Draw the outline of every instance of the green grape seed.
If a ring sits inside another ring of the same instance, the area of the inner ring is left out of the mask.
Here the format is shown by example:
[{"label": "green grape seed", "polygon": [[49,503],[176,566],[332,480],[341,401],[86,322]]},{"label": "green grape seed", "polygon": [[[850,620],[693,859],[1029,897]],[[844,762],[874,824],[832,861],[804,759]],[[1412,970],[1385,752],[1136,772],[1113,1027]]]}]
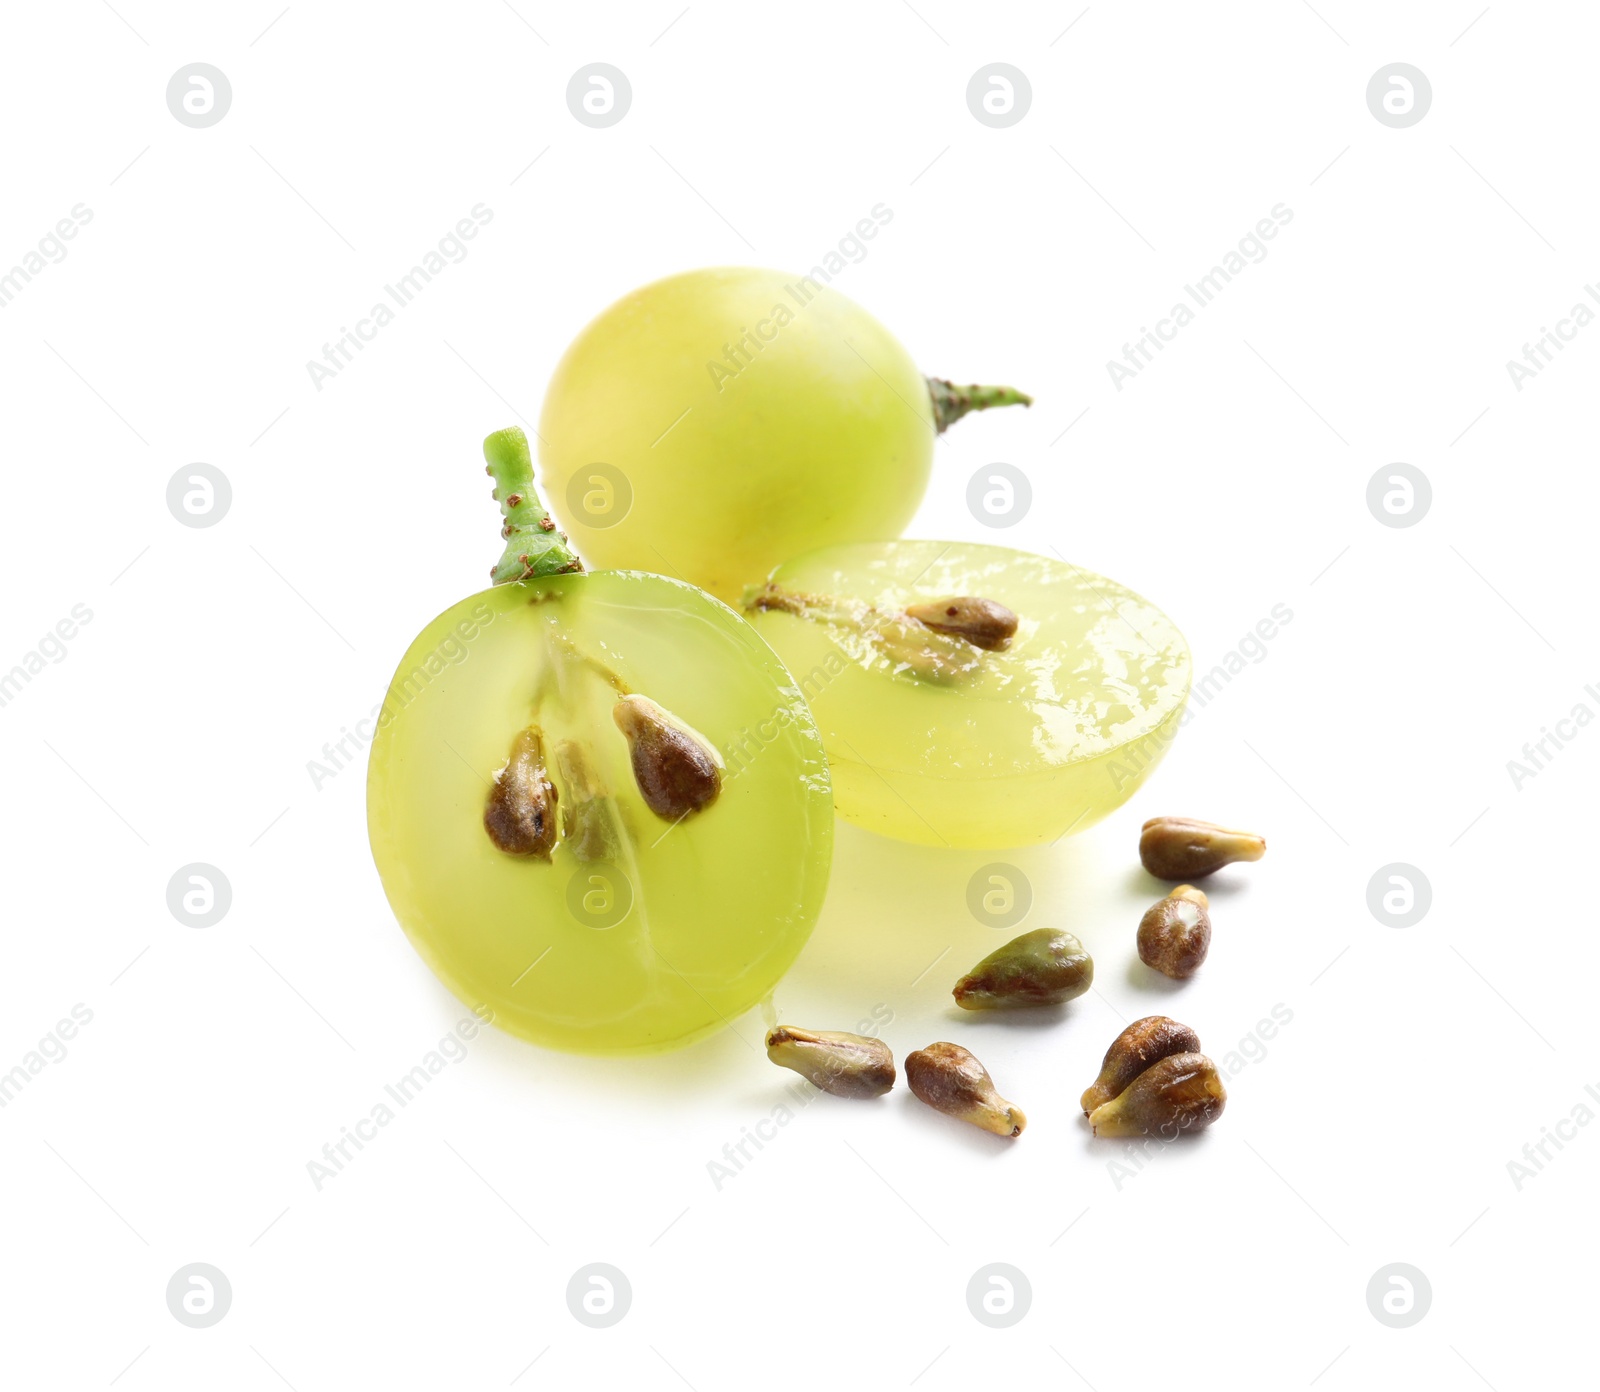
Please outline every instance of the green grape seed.
[{"label": "green grape seed", "polygon": [[1212,934],[1208,898],[1205,893],[1190,885],[1181,885],[1152,907],[1141,918],[1136,938],[1139,957],[1145,964],[1173,979],[1181,980],[1192,976],[1205,961]]},{"label": "green grape seed", "polygon": [[1056,1005],[1079,997],[1090,989],[1093,979],[1093,960],[1074,934],[1043,927],[1021,935],[984,958],[954,985],[953,995],[958,1006],[970,1010]]},{"label": "green grape seed", "polygon": [[1008,646],[1018,627],[1018,616],[1003,605],[985,598],[965,596],[939,600],[908,606],[906,615],[937,632],[960,639],[987,651],[1002,651]]},{"label": "green grape seed", "polygon": [[1194,818],[1163,816],[1150,819],[1143,824],[1139,846],[1141,861],[1150,874],[1167,880],[1192,880],[1202,878],[1231,863],[1259,861],[1265,855],[1266,841],[1259,835],[1227,828]]},{"label": "green grape seed", "polygon": [[1193,1029],[1165,1016],[1149,1016],[1136,1021],[1119,1034],[1105,1054],[1100,1072],[1081,1098],[1082,1112],[1087,1116],[1119,1095],[1144,1071],[1165,1057],[1201,1051],[1200,1039]]},{"label": "green grape seed", "polygon": [[987,1070],[966,1048],[941,1040],[908,1055],[904,1062],[908,1085],[915,1096],[929,1107],[991,1133],[1014,1138],[1027,1126],[1025,1112],[999,1095]]},{"label": "green grape seed", "polygon": [[813,1031],[782,1025],[773,1027],[766,1036],[766,1051],[771,1062],[801,1074],[823,1091],[839,1097],[861,1099],[878,1097],[892,1090],[897,1075],[891,1050],[879,1039],[847,1032]]},{"label": "green grape seed", "polygon": [[640,793],[649,809],[662,818],[673,822],[709,807],[721,790],[722,771],[714,749],[650,699],[636,694],[621,698],[613,708],[613,719],[628,740],[633,770]]},{"label": "green grape seed", "polygon": [[493,845],[507,854],[549,860],[556,840],[556,791],[547,774],[543,756],[543,738],[537,726],[530,726],[515,737],[507,763],[496,772],[483,815],[484,826]]},{"label": "green grape seed", "polygon": [[1089,1121],[1094,1135],[1102,1137],[1157,1135],[1169,1141],[1182,1133],[1205,1129],[1222,1115],[1228,1097],[1214,1061],[1197,1051],[1167,1055],[1139,1074],[1125,1089],[1090,1113]]},{"label": "green grape seed", "polygon": [[[939,629],[906,612],[880,609],[855,599],[790,592],[771,582],[749,593],[744,602],[747,612],[779,611],[841,630],[860,639],[891,671],[930,681],[952,681],[974,671],[981,663],[982,651],[964,636]],[[957,601],[939,601],[945,608]]]}]

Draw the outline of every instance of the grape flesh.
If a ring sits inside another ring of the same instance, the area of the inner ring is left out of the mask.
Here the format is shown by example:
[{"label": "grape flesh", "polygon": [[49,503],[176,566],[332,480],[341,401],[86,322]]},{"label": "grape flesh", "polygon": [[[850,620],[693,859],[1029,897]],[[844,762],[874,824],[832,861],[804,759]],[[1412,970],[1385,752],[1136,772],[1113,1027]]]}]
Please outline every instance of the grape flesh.
[{"label": "grape flesh", "polygon": [[[1169,618],[1144,599],[1112,581],[1064,562],[990,546],[922,540],[829,547],[778,567],[766,592],[751,590],[745,610],[805,691],[828,753],[838,814],[884,834],[929,845],[1012,847],[1048,842],[1091,825],[1127,800],[1161,758],[1181,722],[1191,674],[1187,644]],[[1018,628],[999,650],[989,650],[908,619],[906,609],[953,597],[982,598],[1014,612]]]},{"label": "grape flesh", "polygon": [[677,275],[636,290],[603,312],[569,346],[549,383],[538,431],[542,494],[579,552],[596,567],[628,567],[675,575],[732,602],[780,562],[824,544],[896,537],[911,519],[927,486],[936,431],[928,384],[906,351],[876,320],[837,291],[770,269],[717,268]]},{"label": "grape flesh", "polygon": [[[513,1033],[550,1047],[585,1053],[643,1052],[685,1044],[717,1029],[765,997],[804,945],[820,911],[832,853],[832,807],[825,757],[810,715],[779,661],[742,618],[700,591],[658,575],[598,571],[502,585],[453,605],[420,633],[396,671],[373,746],[368,783],[369,828],[374,856],[391,905],[418,952],[456,995]],[[687,815],[669,820],[647,805],[616,710],[643,697],[673,723],[671,737],[714,751],[718,788]],[[496,799],[497,776],[516,780],[523,796]]]}]

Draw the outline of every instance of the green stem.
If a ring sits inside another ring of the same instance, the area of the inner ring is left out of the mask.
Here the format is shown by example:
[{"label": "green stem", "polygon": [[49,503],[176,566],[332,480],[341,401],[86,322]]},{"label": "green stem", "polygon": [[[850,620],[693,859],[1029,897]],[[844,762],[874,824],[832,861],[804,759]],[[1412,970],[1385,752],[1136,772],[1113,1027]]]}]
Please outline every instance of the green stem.
[{"label": "green stem", "polygon": [[1002,386],[971,385],[959,386],[946,379],[926,378],[932,399],[937,432],[942,433],[969,412],[1010,405],[1031,406],[1032,398],[1014,388]]},{"label": "green stem", "polygon": [[531,454],[524,430],[513,426],[494,432],[483,441],[487,471],[495,481],[494,495],[505,519],[501,535],[507,539],[504,552],[491,573],[494,584],[504,584],[537,577],[581,571],[584,566],[539,500],[534,486]]}]

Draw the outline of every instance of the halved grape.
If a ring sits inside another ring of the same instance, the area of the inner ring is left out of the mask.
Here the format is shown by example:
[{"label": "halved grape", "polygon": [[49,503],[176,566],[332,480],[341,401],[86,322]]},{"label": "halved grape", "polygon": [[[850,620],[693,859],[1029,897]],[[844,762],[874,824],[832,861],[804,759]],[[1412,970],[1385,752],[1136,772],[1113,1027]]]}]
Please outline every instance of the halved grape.
[{"label": "halved grape", "polygon": [[635,290],[597,316],[568,347],[550,380],[540,419],[540,478],[546,500],[590,564],[672,573],[730,601],[786,558],[824,543],[897,537],[924,496],[936,434],[968,411],[1030,400],[1009,388],[960,387],[924,377],[909,354],[877,319],[815,278],[762,269],[722,267],[679,274]]},{"label": "halved grape", "polygon": [[829,756],[837,811],[852,821],[907,841],[968,847],[1010,847],[1045,842],[1089,826],[1126,801],[1160,759],[1180,724],[1190,680],[1188,645],[1166,614],[1115,582],[1063,562],[992,546],[929,540],[828,547],[778,567],[765,588],[750,591],[744,605],[756,627],[784,660],[810,702]]},{"label": "halved grape", "polygon": [[811,716],[780,662],[742,618],[699,590],[654,574],[601,572],[555,575],[497,586],[449,608],[419,633],[392,682],[370,758],[368,805],[372,849],[390,904],[418,951],[453,992],[512,1032],[550,1047],[590,1053],[642,1052],[684,1044],[721,1026],[766,996],[799,952],[819,914],[831,858],[832,811],[825,757]]}]

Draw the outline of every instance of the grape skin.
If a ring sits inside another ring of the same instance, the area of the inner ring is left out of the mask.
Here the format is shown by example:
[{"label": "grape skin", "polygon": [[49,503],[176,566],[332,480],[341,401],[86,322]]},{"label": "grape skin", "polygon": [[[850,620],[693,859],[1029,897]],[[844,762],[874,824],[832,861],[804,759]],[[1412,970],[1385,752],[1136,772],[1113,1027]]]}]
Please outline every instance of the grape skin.
[{"label": "grape skin", "polygon": [[[628,294],[590,323],[565,352],[549,384],[539,426],[542,494],[580,553],[594,566],[632,567],[673,574],[734,603],[745,584],[759,582],[776,564],[818,545],[897,536],[913,516],[927,486],[936,431],[927,382],[903,347],[863,309],[832,290],[777,271],[722,267],[673,276]],[[598,462],[621,473],[624,485],[592,469]]]}]

